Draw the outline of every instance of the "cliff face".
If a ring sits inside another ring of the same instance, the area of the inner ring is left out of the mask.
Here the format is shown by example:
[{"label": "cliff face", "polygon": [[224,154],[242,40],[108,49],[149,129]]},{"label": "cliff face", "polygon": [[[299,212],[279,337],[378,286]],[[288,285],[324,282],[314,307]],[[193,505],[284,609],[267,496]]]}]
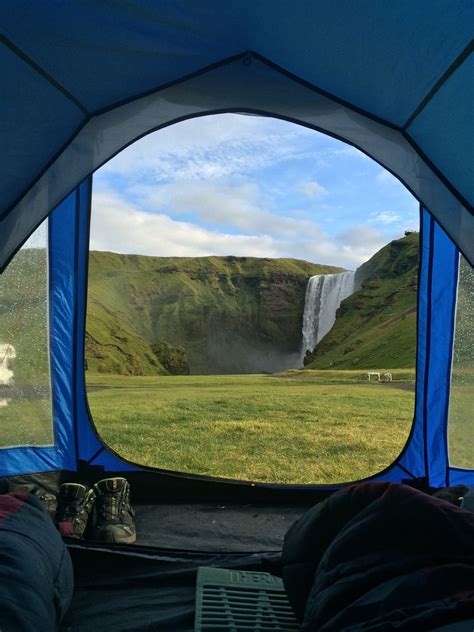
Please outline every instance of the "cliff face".
[{"label": "cliff face", "polygon": [[[342,269],[291,259],[266,259],[239,257],[163,258],[92,252],[90,258],[87,334],[87,359],[89,368],[98,371],[140,374],[186,372],[187,364],[191,373],[231,373],[272,371],[290,367],[297,361],[301,337],[302,318],[307,281],[311,275],[338,272]],[[171,350],[163,346],[165,340]],[[161,355],[153,352],[161,348]]]},{"label": "cliff face", "polygon": [[419,235],[415,233],[398,240],[390,242],[357,270],[355,278],[359,290],[342,302],[337,312],[335,324],[329,333],[319,343],[312,353],[307,355],[305,362],[306,368],[336,368],[345,369],[361,367],[365,369],[378,368],[410,368],[416,365],[416,320]]}]

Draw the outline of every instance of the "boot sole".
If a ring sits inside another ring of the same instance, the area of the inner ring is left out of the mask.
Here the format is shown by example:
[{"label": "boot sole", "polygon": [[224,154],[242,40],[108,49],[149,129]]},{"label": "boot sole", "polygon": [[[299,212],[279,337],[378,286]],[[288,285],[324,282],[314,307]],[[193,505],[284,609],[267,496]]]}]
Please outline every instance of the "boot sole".
[{"label": "boot sole", "polygon": [[99,542],[117,544],[132,544],[136,542],[136,534],[132,534],[128,536],[124,535],[116,536],[112,533],[107,533],[100,537],[94,537],[93,540],[95,542]]}]

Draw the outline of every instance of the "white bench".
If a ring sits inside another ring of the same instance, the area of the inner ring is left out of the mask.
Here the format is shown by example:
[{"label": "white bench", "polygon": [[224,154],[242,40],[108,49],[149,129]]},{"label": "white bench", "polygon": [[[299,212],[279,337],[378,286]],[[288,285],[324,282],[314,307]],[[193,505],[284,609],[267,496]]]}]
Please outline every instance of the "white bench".
[{"label": "white bench", "polygon": [[371,376],[376,376],[378,380],[378,381],[382,381],[381,380],[380,372],[376,372],[370,371],[372,372],[367,372],[368,379],[369,381],[371,380]]}]

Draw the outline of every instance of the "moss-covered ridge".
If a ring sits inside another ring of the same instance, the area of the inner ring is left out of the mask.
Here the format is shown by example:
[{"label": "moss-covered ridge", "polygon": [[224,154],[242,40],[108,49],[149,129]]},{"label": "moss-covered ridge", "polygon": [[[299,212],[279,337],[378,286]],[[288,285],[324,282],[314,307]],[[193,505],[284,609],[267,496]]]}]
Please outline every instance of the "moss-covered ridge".
[{"label": "moss-covered ridge", "polygon": [[[302,318],[307,281],[312,275],[339,272],[342,268],[320,265],[301,260],[246,257],[151,257],[103,252],[90,252],[86,348],[88,367],[94,371],[138,375],[165,374],[171,371],[165,363],[182,366],[183,356],[177,357],[184,349],[191,373],[231,373],[273,371],[291,365],[291,358],[296,361],[301,339]],[[167,360],[152,351],[164,346],[159,342],[166,341],[175,351],[166,350]]]}]

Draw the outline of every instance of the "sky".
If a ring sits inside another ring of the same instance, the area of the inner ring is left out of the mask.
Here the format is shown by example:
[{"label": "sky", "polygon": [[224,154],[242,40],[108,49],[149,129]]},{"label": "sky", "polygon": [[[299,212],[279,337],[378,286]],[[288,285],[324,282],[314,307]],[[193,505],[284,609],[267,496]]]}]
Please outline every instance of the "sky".
[{"label": "sky", "polygon": [[288,257],[355,269],[389,241],[403,236],[405,230],[418,230],[418,203],[398,180],[358,150],[318,132],[277,119],[233,114],[221,114],[188,120],[150,134],[123,151],[94,174],[91,249],[158,256],[227,256]]}]

